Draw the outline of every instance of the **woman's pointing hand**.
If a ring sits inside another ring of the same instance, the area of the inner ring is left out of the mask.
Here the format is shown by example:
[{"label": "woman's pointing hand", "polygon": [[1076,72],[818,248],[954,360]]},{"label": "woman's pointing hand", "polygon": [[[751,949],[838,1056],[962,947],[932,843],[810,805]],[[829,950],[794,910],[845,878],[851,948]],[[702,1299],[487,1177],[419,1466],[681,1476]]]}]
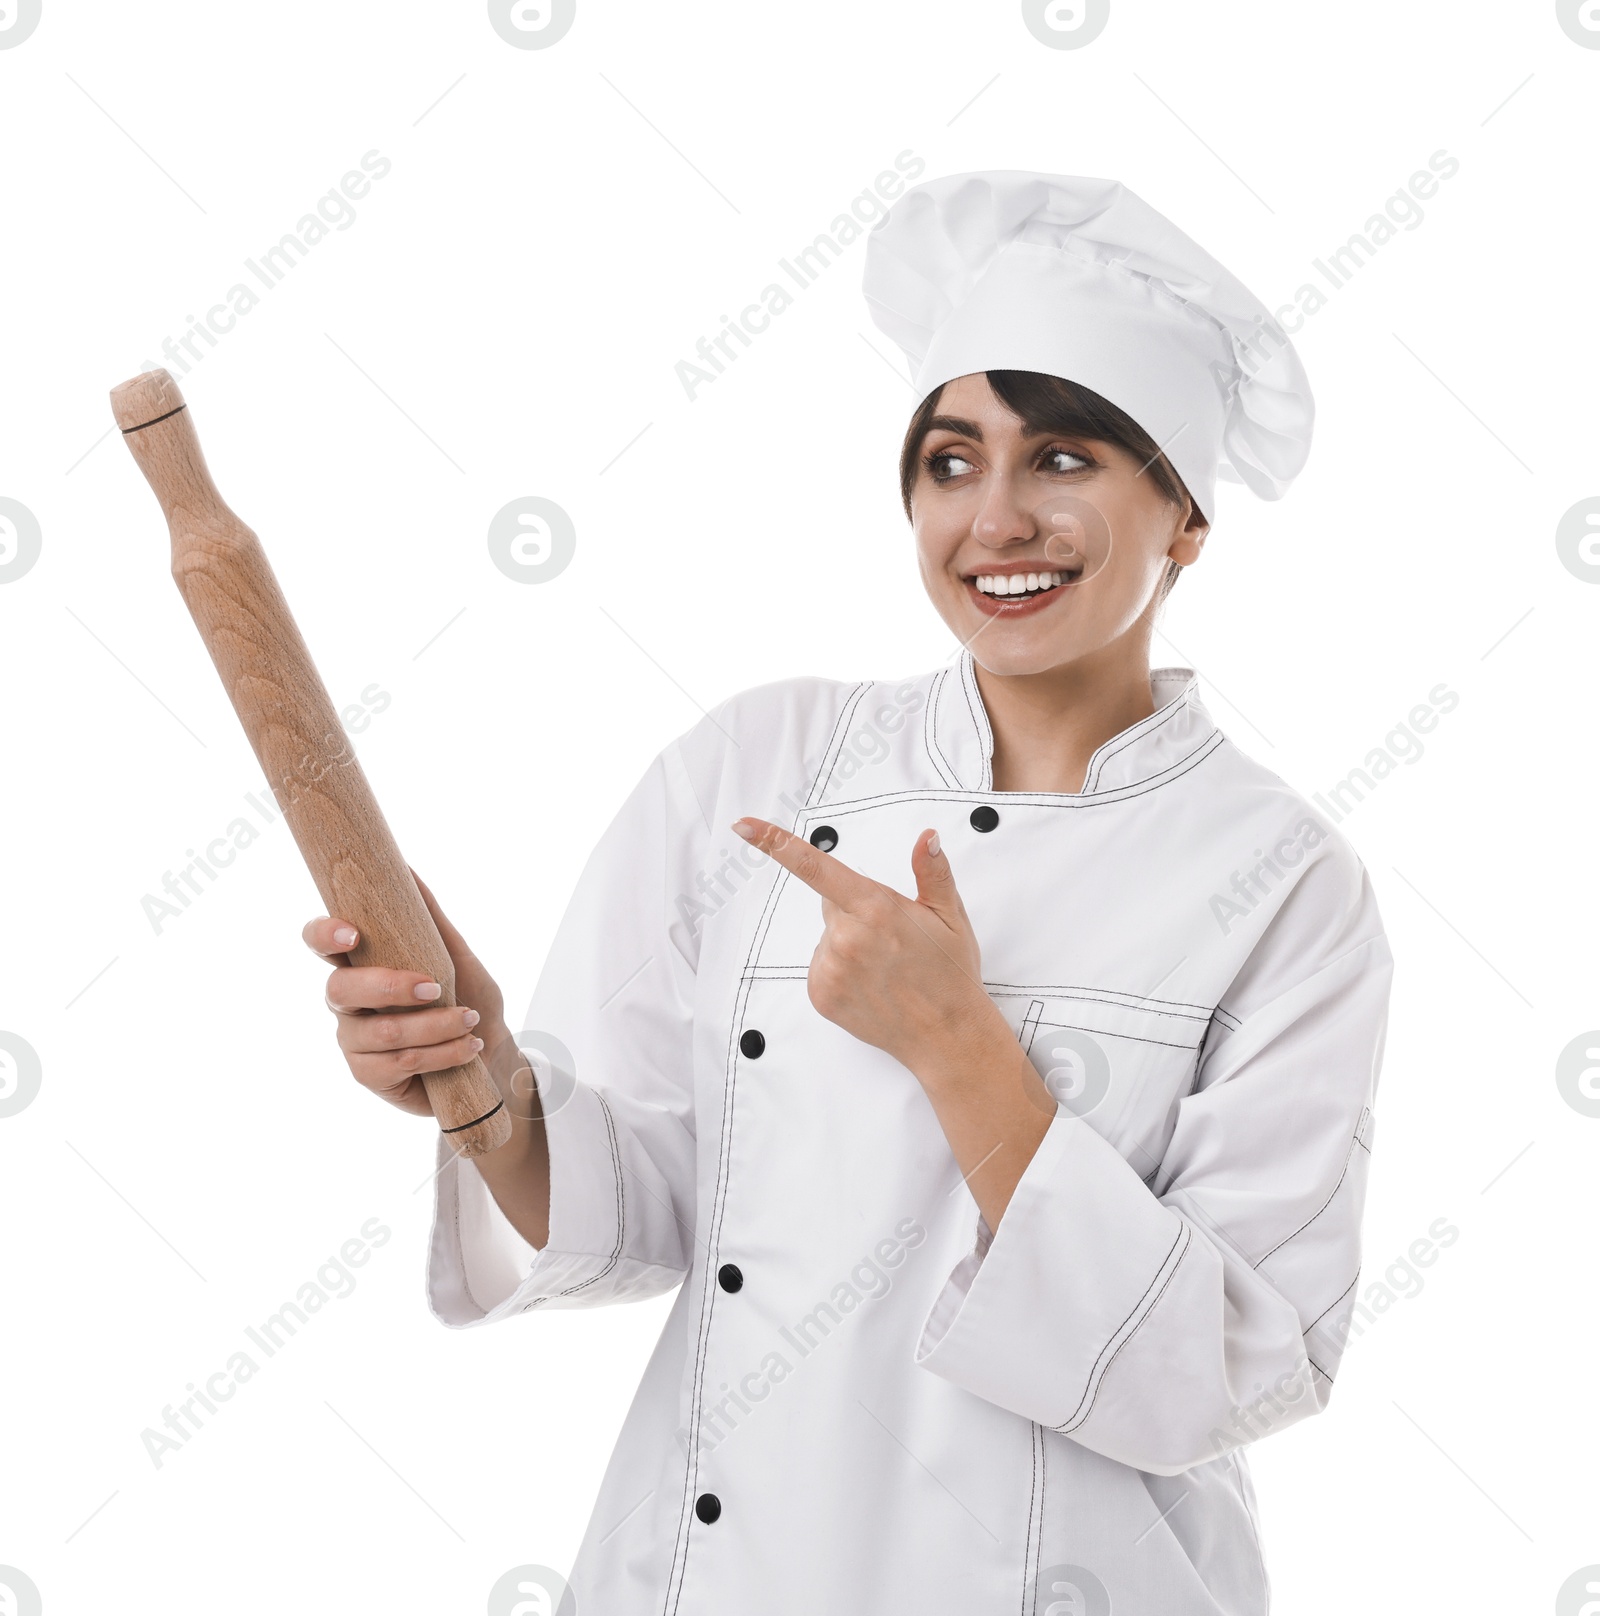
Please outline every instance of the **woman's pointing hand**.
[{"label": "woman's pointing hand", "polygon": [[821,895],[824,930],[809,967],[809,998],[818,1012],[856,1037],[885,1051],[911,1071],[932,1104],[961,1173],[991,1229],[996,1229],[1019,1180],[1059,1108],[983,984],[978,944],[936,833],[924,830],[911,850],[917,897],[908,898],[767,821],[746,818],[732,828]]},{"label": "woman's pointing hand", "polygon": [[952,1034],[999,1013],[983,988],[979,946],[935,831],[920,834],[910,856],[917,891],[914,899],[867,877],[808,842],[762,819],[744,818],[731,828],[821,895],[824,930],[809,967],[808,996],[819,1013],[863,1041],[883,1049],[915,1073]]}]

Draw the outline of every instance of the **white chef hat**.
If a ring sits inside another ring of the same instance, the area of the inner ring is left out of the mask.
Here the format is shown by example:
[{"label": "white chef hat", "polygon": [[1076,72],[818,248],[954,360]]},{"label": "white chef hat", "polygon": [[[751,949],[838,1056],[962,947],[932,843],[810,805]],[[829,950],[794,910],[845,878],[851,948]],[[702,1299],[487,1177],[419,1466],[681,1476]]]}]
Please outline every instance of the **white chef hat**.
[{"label": "white chef hat", "polygon": [[905,353],[919,398],[957,376],[997,369],[1043,372],[1089,387],[1127,413],[1161,446],[1205,516],[1212,520],[1215,480],[1243,483],[1264,499],[1279,499],[1308,458],[1314,411],[1308,379],[1284,328],[1240,281],[1173,224],[1117,180],[997,170],[927,180],[896,200],[867,237],[863,289],[874,321]]}]

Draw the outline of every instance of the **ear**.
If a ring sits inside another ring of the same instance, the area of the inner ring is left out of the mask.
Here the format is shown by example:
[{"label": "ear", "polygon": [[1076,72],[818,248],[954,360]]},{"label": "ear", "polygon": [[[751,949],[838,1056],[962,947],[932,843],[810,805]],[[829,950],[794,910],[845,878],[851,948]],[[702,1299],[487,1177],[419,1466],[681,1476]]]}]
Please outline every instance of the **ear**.
[{"label": "ear", "polygon": [[1210,526],[1191,498],[1186,503],[1187,514],[1184,524],[1167,552],[1169,558],[1183,566],[1191,565],[1199,558]]}]

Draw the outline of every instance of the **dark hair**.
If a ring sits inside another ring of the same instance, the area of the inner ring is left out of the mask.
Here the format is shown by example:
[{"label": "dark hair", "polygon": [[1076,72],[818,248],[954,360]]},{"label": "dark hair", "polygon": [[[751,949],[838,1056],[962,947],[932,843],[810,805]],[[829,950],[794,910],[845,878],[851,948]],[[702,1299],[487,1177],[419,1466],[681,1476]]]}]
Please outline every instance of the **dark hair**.
[{"label": "dark hair", "polygon": [[[1161,495],[1175,507],[1194,501],[1158,444],[1131,416],[1088,387],[1051,375],[1023,370],[993,370],[985,373],[995,395],[1020,421],[1029,434],[1050,432],[1107,442],[1135,456],[1149,473]],[[923,399],[908,427],[901,452],[899,472],[903,506],[910,520],[912,490],[917,477],[921,444],[937,411],[944,383]],[[1164,599],[1182,570],[1179,564],[1170,560],[1157,599]]]}]

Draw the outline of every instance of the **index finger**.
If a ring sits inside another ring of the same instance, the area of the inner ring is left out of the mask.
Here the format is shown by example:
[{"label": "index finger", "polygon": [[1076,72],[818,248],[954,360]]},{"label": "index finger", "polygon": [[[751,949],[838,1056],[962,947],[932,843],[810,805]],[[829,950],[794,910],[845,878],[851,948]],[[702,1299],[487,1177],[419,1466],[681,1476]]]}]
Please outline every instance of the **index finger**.
[{"label": "index finger", "polygon": [[735,832],[765,853],[826,899],[848,910],[879,889],[878,884],[812,844],[769,822],[746,816],[731,825]]},{"label": "index finger", "polygon": [[303,939],[314,952],[327,959],[341,959],[359,941],[359,933],[350,922],[334,917],[319,917],[307,923],[302,932]]}]

